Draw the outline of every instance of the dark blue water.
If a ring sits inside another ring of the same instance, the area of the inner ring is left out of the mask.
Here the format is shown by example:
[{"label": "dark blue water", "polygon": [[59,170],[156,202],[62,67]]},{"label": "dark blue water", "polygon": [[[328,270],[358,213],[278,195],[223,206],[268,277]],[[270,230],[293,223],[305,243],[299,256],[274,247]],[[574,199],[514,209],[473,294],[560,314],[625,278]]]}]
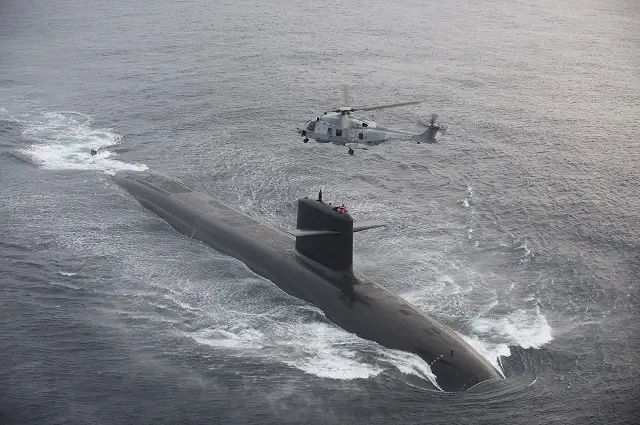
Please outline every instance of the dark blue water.
[{"label": "dark blue water", "polygon": [[[218,1],[105,2],[4,0],[0,12],[0,424],[401,423],[638,424],[640,231],[638,187],[640,92],[640,7],[633,1],[534,1],[328,2]],[[147,168],[170,175],[284,231],[295,224],[295,199],[324,190],[326,200],[345,202],[356,219],[382,219],[389,228],[357,234],[355,250],[356,271],[382,284],[459,332],[503,371],[507,379],[464,394],[444,394],[434,387],[429,367],[415,356],[381,347],[337,328],[316,308],[287,295],[237,262],[181,235],[139,205],[111,179],[115,170]],[[339,103],[339,84],[349,84],[354,105],[427,99],[422,105],[377,112],[379,124],[417,130],[415,123],[436,111],[451,130],[436,146],[397,141],[349,156],[342,147],[300,142],[294,127]]]}]

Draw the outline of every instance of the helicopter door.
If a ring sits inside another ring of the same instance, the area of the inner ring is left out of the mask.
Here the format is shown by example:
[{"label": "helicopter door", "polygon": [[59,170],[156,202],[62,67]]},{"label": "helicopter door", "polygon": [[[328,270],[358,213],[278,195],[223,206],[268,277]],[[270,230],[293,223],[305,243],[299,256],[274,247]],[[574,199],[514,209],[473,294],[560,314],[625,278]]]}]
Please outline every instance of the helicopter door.
[{"label": "helicopter door", "polygon": [[358,143],[358,130],[352,129],[350,129],[347,136],[350,141]]},{"label": "helicopter door", "polygon": [[318,135],[323,135],[327,134],[327,126],[325,122],[321,121],[317,122],[316,121],[315,132]]}]

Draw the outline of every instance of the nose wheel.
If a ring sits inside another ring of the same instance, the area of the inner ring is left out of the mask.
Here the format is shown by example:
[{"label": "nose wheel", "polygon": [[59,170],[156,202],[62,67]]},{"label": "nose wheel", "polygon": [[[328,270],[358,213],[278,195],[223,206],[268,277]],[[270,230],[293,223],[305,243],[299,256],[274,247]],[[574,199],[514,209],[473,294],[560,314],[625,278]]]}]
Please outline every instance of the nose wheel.
[{"label": "nose wheel", "polygon": [[303,139],[303,143],[308,143],[309,139],[306,137]]},{"label": "nose wheel", "polygon": [[351,148],[348,149],[348,154],[350,155],[354,155],[354,150]]}]

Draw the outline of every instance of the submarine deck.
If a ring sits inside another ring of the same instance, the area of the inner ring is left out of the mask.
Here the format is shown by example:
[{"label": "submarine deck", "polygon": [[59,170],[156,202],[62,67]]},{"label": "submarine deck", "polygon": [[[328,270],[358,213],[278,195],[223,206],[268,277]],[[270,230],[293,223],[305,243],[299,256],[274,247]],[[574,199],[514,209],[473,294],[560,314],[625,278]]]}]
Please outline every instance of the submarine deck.
[{"label": "submarine deck", "polygon": [[293,252],[295,244],[295,237],[275,229],[270,226],[260,222],[246,214],[230,207],[201,192],[195,190],[180,182],[161,175],[144,172],[129,173],[125,177],[161,192],[163,195],[172,197],[181,202],[188,205],[200,213],[220,221],[248,237],[264,244],[278,251],[289,251]]}]

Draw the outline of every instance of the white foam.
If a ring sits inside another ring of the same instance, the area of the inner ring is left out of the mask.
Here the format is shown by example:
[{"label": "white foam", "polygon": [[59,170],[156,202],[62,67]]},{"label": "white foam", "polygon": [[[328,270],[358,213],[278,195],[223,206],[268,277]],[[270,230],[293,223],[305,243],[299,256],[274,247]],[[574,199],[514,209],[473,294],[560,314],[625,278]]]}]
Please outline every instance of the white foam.
[{"label": "white foam", "polygon": [[58,273],[61,275],[70,277],[71,276],[75,276],[78,274],[76,273],[70,272],[66,272],[62,271]]},{"label": "white foam", "polygon": [[[22,136],[34,143],[22,151],[29,156],[38,164],[47,169],[92,170],[101,171],[108,174],[115,174],[117,170],[127,169],[140,171],[147,170],[147,166],[143,164],[131,164],[110,158],[116,156],[106,148],[118,145],[123,138],[109,129],[92,128],[91,124],[92,118],[81,113],[60,111],[62,112],[47,112],[43,114],[23,114],[12,118],[23,125]],[[90,152],[91,148],[98,150],[98,155],[92,156]]]},{"label": "white foam", "polygon": [[459,334],[463,339],[485,358],[505,377],[498,359],[501,357],[509,357],[511,354],[508,344],[495,344],[479,339],[476,335],[468,336]]},{"label": "white foam", "polygon": [[466,190],[467,192],[465,198],[463,198],[460,202],[462,203],[463,207],[468,208],[470,205],[469,201],[471,201],[473,196],[473,192],[472,187],[468,186],[467,186]]},{"label": "white foam", "polygon": [[382,372],[382,368],[360,361],[357,357],[358,350],[350,346],[349,341],[350,334],[320,322],[313,322],[304,324],[291,324],[285,328],[281,326],[273,326],[271,330],[276,330],[274,334],[267,334],[255,328],[237,326],[233,329],[209,329],[196,332],[190,335],[196,342],[218,348],[232,349],[239,350],[243,356],[267,357],[271,360],[275,360],[296,368],[304,372],[325,378],[340,379],[351,379],[366,378],[377,375]]},{"label": "white foam", "polygon": [[479,318],[473,321],[472,328],[475,333],[483,334],[488,336],[495,340],[502,339],[512,345],[518,345],[524,348],[539,348],[551,341],[553,338],[551,334],[551,327],[548,323],[544,315],[540,313],[539,307],[536,307],[536,315],[521,309],[517,310],[506,316],[497,319],[485,318]]},{"label": "white foam", "polygon": [[380,375],[385,369],[394,368],[407,375],[414,375],[431,382],[435,385],[436,380],[428,365],[417,355],[396,350],[387,349],[370,341],[364,340],[337,327],[323,322],[296,323],[276,321],[269,323],[264,332],[255,328],[234,325],[234,329],[207,329],[187,334],[198,343],[218,348],[238,350],[241,356],[265,357],[272,361],[277,361],[309,374],[324,378],[342,380],[365,379]]},{"label": "white foam", "polygon": [[203,332],[195,333],[190,335],[195,341],[201,344],[219,348],[254,349],[261,349],[264,344],[264,334],[256,329],[242,330],[236,333],[222,329],[217,329],[213,330],[207,330]]},{"label": "white foam", "polygon": [[380,349],[379,355],[397,368],[401,372],[408,375],[414,375],[430,381],[437,387],[439,388],[436,382],[436,377],[431,370],[428,364],[421,358],[418,355],[404,351],[387,349]]},{"label": "white foam", "polygon": [[540,313],[540,309],[536,306],[536,314],[521,309],[517,310],[506,316],[498,318],[476,318],[471,324],[472,336],[462,335],[465,340],[496,366],[500,370],[498,359],[501,356],[507,357],[511,354],[509,346],[519,346],[523,348],[539,348],[553,340],[551,327],[548,323],[544,315]]},{"label": "white foam", "polygon": [[57,282],[53,281],[52,283],[51,281],[51,285],[67,289],[79,290],[81,289],[77,286],[60,282]]},{"label": "white foam", "polygon": [[182,301],[178,298],[174,296],[165,295],[164,297],[170,301],[176,304],[181,308],[184,310],[192,311],[197,312],[202,311],[202,309],[198,307],[196,307],[189,303],[184,301]]},{"label": "white foam", "polygon": [[534,255],[532,252],[528,247],[526,243],[523,243],[522,245],[517,248],[523,250],[523,254],[520,260],[520,263],[527,263]]},{"label": "white foam", "polygon": [[287,345],[294,344],[298,350],[295,354],[284,359],[285,363],[306,373],[324,378],[348,380],[369,378],[380,374],[384,369],[359,358],[359,351],[356,347],[350,348],[351,344],[341,345],[336,343],[336,339],[343,339],[342,331],[330,327],[319,323],[312,323],[309,327],[320,331],[315,338],[311,338],[300,346],[296,340],[290,340]]}]

